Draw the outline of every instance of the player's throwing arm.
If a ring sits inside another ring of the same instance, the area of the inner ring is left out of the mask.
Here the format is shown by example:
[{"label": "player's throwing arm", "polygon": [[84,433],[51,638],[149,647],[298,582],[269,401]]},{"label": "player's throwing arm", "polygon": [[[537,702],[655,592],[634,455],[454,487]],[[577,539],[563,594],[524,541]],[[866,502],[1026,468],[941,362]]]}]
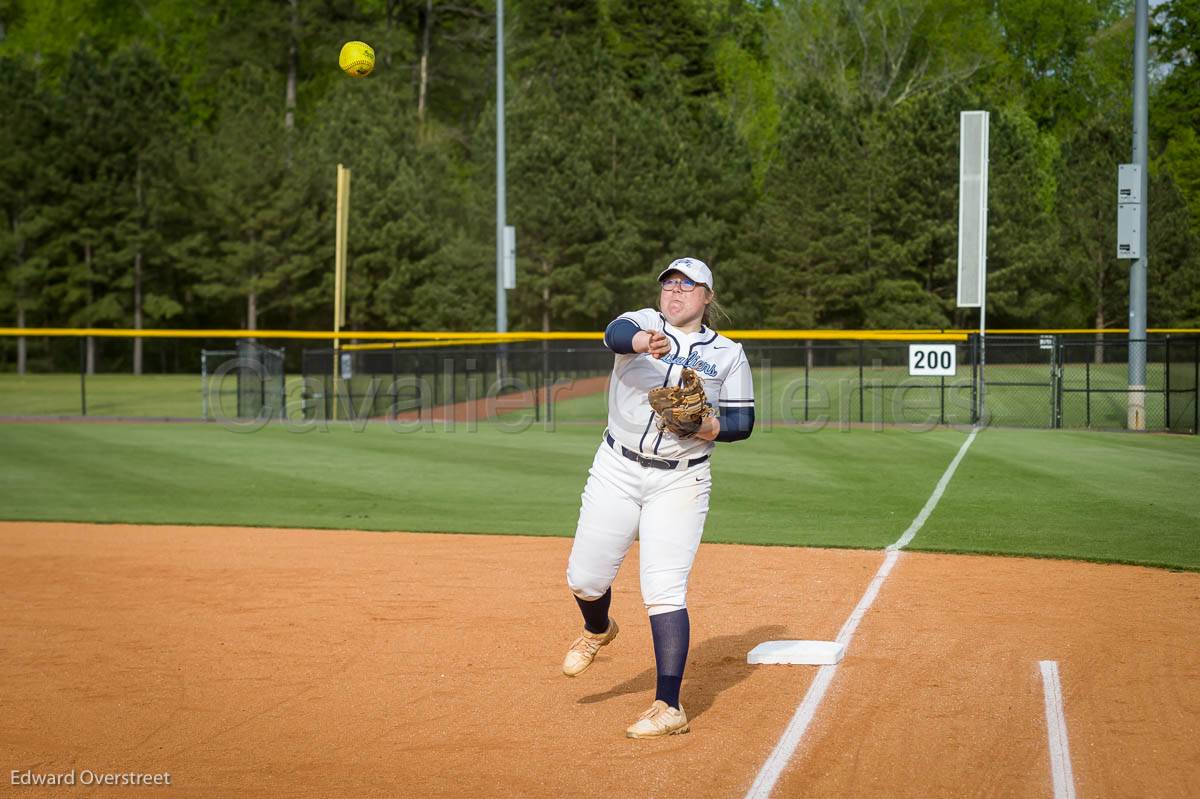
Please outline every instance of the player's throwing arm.
[{"label": "player's throwing arm", "polygon": [[608,325],[603,341],[615,355],[609,394],[608,425],[589,472],[567,570],[567,582],[583,615],[584,629],[568,650],[562,668],[565,675],[578,676],[593,663],[600,648],[613,642],[620,628],[609,616],[613,580],[635,538],[640,538],[641,592],[651,625],[657,672],[655,702],[625,731],[629,738],[650,738],[689,732],[689,724],[679,697],[691,630],[685,600],[688,577],[701,539],[711,492],[710,458],[717,442],[732,442],[749,437],[755,421],[752,376],[741,346],[710,328],[710,317],[716,309],[713,276],[707,265],[695,258],[680,258],[659,273],[659,306],[621,314]]},{"label": "player's throwing arm", "polygon": [[635,353],[647,353],[658,360],[669,353],[671,346],[670,341],[662,330],[639,330],[634,336],[632,342]]}]

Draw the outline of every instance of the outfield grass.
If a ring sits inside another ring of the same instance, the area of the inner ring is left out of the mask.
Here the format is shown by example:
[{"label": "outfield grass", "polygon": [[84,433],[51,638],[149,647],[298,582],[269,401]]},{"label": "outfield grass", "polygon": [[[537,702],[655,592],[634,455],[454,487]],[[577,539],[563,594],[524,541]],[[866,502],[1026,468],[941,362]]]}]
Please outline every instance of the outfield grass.
[{"label": "outfield grass", "polygon": [[[488,425],[469,430],[396,433],[384,424],[368,425],[361,433],[344,424],[328,425],[329,432],[292,433],[277,425],[249,434],[233,433],[215,425],[64,425],[0,426],[8,456],[0,470],[0,507],[5,518],[257,525],[553,535],[573,534],[582,487],[602,429],[582,426],[508,434]],[[875,434],[869,449],[844,436],[773,431],[750,442],[725,448],[715,466],[718,484],[709,530],[712,540],[875,547],[890,542],[899,519],[913,517],[963,436],[948,430],[926,435]],[[908,461],[905,470],[884,484],[871,481],[880,459]]]},{"label": "outfield grass", "polygon": [[1024,553],[1200,569],[1200,440],[1193,436],[1144,435],[1067,431],[986,430],[977,437],[936,510],[912,544],[913,549],[989,553]]},{"label": "outfield grass", "polygon": [[29,374],[22,376],[6,373],[0,375],[0,415],[31,416],[77,416],[81,414],[85,393],[87,414],[95,416],[128,416],[190,418],[202,418],[201,378],[197,375],[156,374],[137,376],[125,374],[97,374],[86,377],[85,391],[81,392],[80,374]]},{"label": "outfield grass", "polygon": [[[29,374],[22,376],[10,373],[0,373],[0,416],[81,416],[86,401],[86,415],[90,417],[111,417],[197,419],[206,419],[201,377],[197,374],[96,374],[87,377],[82,392],[79,374]],[[208,419],[215,419],[220,415],[235,416],[237,408],[236,380],[230,376],[223,381],[215,381],[209,386]],[[288,377],[289,398],[298,402],[301,377]]]},{"label": "outfield grass", "polygon": [[[550,535],[573,533],[579,497],[602,428],[583,424],[512,433],[495,426],[401,432],[379,423],[358,432],[344,423],[300,434],[277,424],[253,433],[236,433],[213,424],[32,424],[0,426],[0,514],[3,518],[148,523],[219,524]],[[987,429],[978,436],[936,511],[912,545],[919,549],[1076,557],[1200,569],[1200,440],[1192,437]],[[876,548],[894,542],[917,514],[966,435],[951,428],[919,433],[896,429],[808,430],[779,426],[758,431],[749,441],[720,446],[714,460],[715,488],[706,541]]]}]

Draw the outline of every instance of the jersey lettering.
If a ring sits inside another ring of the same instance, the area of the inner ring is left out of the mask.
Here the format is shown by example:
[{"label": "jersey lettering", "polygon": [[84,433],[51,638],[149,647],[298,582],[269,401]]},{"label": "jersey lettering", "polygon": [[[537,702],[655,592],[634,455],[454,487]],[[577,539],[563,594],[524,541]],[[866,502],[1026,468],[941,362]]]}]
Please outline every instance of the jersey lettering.
[{"label": "jersey lettering", "polygon": [[696,371],[701,372],[710,377],[715,377],[719,374],[715,365],[701,359],[696,353],[692,353],[685,358],[677,354],[669,355],[662,358],[662,362],[681,366],[686,368],[690,368]]}]

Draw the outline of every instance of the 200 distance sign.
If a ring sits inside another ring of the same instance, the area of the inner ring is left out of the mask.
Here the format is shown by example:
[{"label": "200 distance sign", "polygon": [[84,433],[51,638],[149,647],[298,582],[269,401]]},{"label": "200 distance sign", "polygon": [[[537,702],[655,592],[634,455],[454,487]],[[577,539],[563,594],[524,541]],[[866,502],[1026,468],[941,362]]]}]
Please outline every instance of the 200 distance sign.
[{"label": "200 distance sign", "polygon": [[956,372],[956,344],[910,344],[909,349],[909,376],[954,376]]}]

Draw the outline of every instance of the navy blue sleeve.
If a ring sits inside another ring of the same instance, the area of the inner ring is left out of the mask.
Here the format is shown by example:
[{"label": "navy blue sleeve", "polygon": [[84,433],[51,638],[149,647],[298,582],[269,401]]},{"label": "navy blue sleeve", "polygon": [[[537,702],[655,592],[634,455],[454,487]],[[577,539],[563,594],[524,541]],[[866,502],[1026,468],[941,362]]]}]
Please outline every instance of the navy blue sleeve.
[{"label": "navy blue sleeve", "polygon": [[721,407],[719,416],[720,430],[715,439],[720,442],[731,442],[745,439],[749,437],[753,428],[755,416],[754,407],[752,405],[743,407],[731,406],[725,406]]},{"label": "navy blue sleeve", "polygon": [[634,353],[633,338],[641,330],[634,322],[626,318],[617,318],[607,326],[604,336],[604,343],[613,352],[619,354],[630,354]]}]

